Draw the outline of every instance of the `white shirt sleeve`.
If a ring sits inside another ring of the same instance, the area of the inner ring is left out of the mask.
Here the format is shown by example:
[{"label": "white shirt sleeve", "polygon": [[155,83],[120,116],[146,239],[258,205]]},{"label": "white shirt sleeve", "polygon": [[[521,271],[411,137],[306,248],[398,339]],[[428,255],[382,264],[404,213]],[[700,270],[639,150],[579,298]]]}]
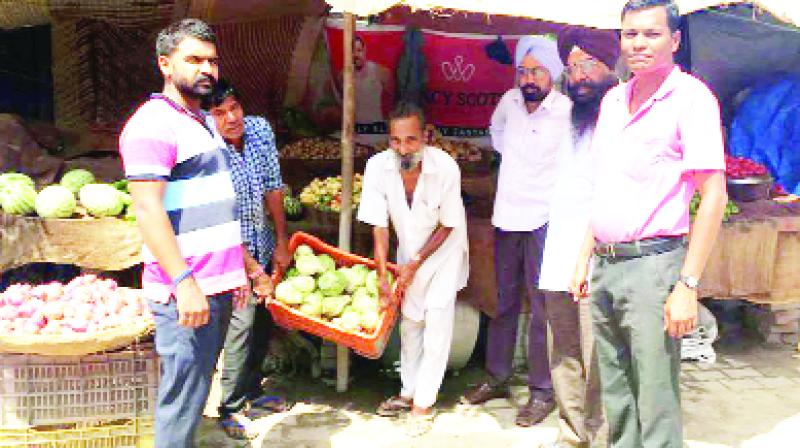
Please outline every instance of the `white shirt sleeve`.
[{"label": "white shirt sleeve", "polygon": [[360,221],[373,226],[382,227],[388,227],[388,203],[385,191],[383,191],[381,179],[381,172],[383,158],[374,155],[367,164],[362,185],[361,199],[358,211],[357,218]]},{"label": "white shirt sleeve", "polygon": [[494,150],[502,155],[503,149],[503,142],[504,134],[507,118],[507,104],[506,95],[499,102],[492,115],[490,125],[490,131],[492,143]]},{"label": "white shirt sleeve", "polygon": [[440,207],[440,222],[442,226],[452,228],[464,226],[466,221],[465,211],[461,194],[461,176],[457,165],[453,162],[453,171],[451,175],[447,176],[443,186],[442,203]]}]

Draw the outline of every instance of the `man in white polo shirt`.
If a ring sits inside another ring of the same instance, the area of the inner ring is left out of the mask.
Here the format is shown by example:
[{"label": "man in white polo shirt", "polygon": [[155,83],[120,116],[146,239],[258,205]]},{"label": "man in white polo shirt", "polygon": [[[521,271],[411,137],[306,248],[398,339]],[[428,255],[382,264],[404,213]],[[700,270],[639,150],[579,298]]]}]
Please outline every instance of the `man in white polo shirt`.
[{"label": "man in white polo shirt", "polygon": [[486,367],[490,378],[465,394],[465,402],[476,404],[509,395],[508,383],[512,376],[512,362],[517,339],[518,321],[524,299],[530,303],[531,316],[528,331],[528,382],[530,397],[528,403],[519,409],[516,421],[519,426],[531,426],[543,420],[555,407],[547,353],[544,298],[537,289],[538,275],[546,235],[551,192],[555,181],[557,152],[562,138],[568,133],[570,118],[570,99],[551,87],[564,70],[554,41],[540,36],[528,36],[519,41],[516,51],[517,86],[505,93],[492,116],[490,129],[494,148],[502,157],[498,178],[492,223],[495,228],[495,250],[494,257],[498,296],[496,316],[489,322]]},{"label": "man in white polo shirt", "polygon": [[424,145],[424,119],[421,109],[409,103],[400,103],[389,117],[390,149],[373,156],[368,162],[365,172],[358,220],[374,226],[374,250],[380,278],[382,304],[387,305],[392,296],[387,280],[386,271],[390,220],[398,238],[397,262],[401,266],[394,295],[402,301],[401,340],[401,395],[387,399],[377,410],[380,415],[389,416],[410,410],[409,431],[414,435],[427,431],[432,423],[432,409],[445,372],[452,338],[456,293],[465,286],[469,272],[467,234],[465,212],[460,192],[461,181],[459,168],[453,158],[440,149]]}]

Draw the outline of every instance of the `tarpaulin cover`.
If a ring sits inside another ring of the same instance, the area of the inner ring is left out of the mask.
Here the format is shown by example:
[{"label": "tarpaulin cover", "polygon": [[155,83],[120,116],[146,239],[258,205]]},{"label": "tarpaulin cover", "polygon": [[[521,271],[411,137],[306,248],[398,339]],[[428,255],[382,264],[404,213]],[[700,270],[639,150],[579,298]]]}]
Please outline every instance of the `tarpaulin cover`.
[{"label": "tarpaulin cover", "polygon": [[731,155],[747,157],[766,165],[776,181],[791,193],[800,194],[800,76],[785,76],[775,80],[766,81],[757,85],[742,104],[731,126],[729,144]]}]

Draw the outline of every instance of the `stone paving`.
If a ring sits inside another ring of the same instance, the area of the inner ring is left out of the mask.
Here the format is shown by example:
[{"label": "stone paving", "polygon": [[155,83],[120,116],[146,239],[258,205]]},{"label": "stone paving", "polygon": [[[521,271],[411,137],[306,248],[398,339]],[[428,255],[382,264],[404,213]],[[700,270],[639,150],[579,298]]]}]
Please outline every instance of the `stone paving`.
[{"label": "stone paving", "polygon": [[[255,422],[260,436],[249,444],[253,447],[298,448],[346,447],[436,447],[536,447],[554,440],[557,434],[557,423],[554,414],[541,424],[531,428],[519,428],[514,423],[516,407],[527,399],[527,387],[517,386],[512,389],[513,400],[493,400],[481,406],[466,406],[458,403],[457,398],[466,385],[480,377],[480,370],[475,368],[466,370],[457,377],[446,378],[433,430],[424,436],[413,438],[406,436],[402,420],[377,417],[372,412],[382,395],[391,392],[391,382],[388,390],[365,391],[356,384],[347,394],[339,394],[314,384],[295,392],[299,396],[308,395],[309,399],[299,400],[290,411],[265,417]],[[758,347],[721,353],[714,365],[683,363],[682,375],[683,402],[687,445],[691,448],[742,447],[747,448],[800,448],[800,357],[788,347]],[[246,442],[233,442],[215,428],[215,419],[205,419],[201,433],[200,447],[248,446]]]}]

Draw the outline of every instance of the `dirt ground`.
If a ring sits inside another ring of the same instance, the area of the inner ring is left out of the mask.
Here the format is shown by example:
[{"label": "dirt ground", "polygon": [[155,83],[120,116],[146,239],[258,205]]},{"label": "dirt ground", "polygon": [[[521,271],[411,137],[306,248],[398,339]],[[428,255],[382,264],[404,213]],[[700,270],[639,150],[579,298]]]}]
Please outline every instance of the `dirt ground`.
[{"label": "dirt ground", "polygon": [[[374,365],[355,361],[352,371],[352,381],[348,393],[337,394],[328,381],[312,379],[304,372],[276,380],[275,389],[295,403],[289,411],[260,418],[253,423],[258,435],[248,446],[268,448],[379,447],[477,447],[535,447],[555,440],[557,433],[555,413],[534,428],[517,428],[514,423],[516,407],[527,399],[527,390],[519,376],[519,385],[513,387],[513,400],[493,400],[481,406],[464,406],[458,400],[465,388],[479,380],[482,374],[480,366],[469,366],[456,374],[448,374],[442,389],[433,430],[424,436],[413,438],[406,435],[403,420],[378,417],[374,413],[375,407],[383,397],[396,392],[398,381],[380,373]],[[800,356],[789,346],[768,346],[752,340],[745,340],[731,346],[717,347],[717,362],[711,366],[684,362],[682,372],[684,421],[687,446],[694,448],[742,447],[747,448],[800,448]],[[215,418],[205,418],[199,436],[200,447],[224,447],[247,446],[247,442],[234,442],[217,428]],[[219,390],[216,383],[206,412],[212,416],[219,399]]]}]

